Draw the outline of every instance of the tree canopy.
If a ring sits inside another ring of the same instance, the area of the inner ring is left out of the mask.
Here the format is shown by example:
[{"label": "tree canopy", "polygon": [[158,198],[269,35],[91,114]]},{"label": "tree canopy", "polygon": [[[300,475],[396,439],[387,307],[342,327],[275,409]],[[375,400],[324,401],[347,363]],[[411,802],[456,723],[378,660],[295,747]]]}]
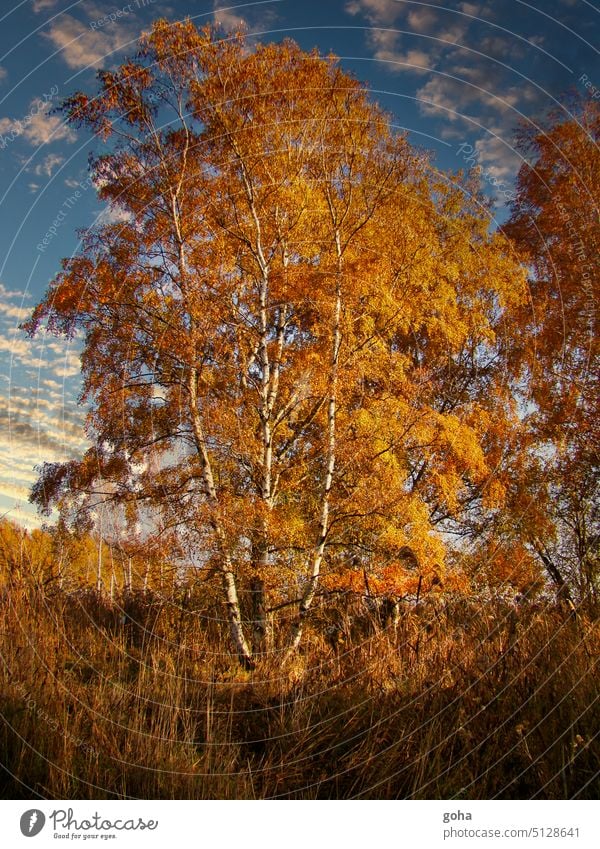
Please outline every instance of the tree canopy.
[{"label": "tree canopy", "polygon": [[[600,290],[598,259],[600,244],[599,209],[600,187],[600,107],[596,101],[567,100],[568,108],[551,114],[541,126],[522,129],[518,141],[526,160],[517,179],[517,194],[511,216],[504,229],[530,272],[528,304],[516,309],[512,323],[522,332],[520,344],[516,338],[509,357],[518,384],[526,387],[529,394],[529,414],[524,420],[528,449],[520,458],[521,473],[514,474],[509,510],[516,532],[536,555],[561,593],[597,603],[599,598],[600,558],[599,464],[600,436],[599,378],[600,372],[598,297]],[[524,509],[524,496],[530,500],[530,507]]]},{"label": "tree canopy", "polygon": [[[515,317],[528,313],[525,266],[505,233],[489,233],[489,207],[472,180],[441,173],[393,127],[393,121],[334,58],[304,52],[292,41],[251,47],[239,36],[221,41],[212,29],[158,21],[142,42],[138,54],[116,70],[100,72],[97,94],[76,93],[64,105],[69,122],[96,132],[105,145],[90,163],[99,193],[123,218],[83,233],[81,253],[66,261],[26,327],[84,339],[82,366],[90,448],[82,459],[44,467],[32,496],[43,509],[58,503],[66,521],[85,524],[98,504],[111,503],[129,525],[155,535],[168,534],[206,576],[220,576],[232,636],[240,659],[247,664],[268,645],[267,610],[288,603],[293,611],[288,643],[296,647],[319,584],[351,587],[366,580],[369,592],[400,594],[453,579],[447,556],[450,536],[469,538],[497,513],[510,494],[510,451],[521,429],[521,416],[514,388],[524,370],[515,364]],[[253,634],[247,633],[240,611],[240,592],[251,592],[255,609]]]}]

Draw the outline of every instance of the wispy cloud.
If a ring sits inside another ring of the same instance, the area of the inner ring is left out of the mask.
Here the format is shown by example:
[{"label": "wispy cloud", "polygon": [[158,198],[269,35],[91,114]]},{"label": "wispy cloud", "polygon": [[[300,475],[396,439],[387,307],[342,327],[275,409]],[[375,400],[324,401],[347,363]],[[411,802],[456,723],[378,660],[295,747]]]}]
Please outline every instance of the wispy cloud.
[{"label": "wispy cloud", "polygon": [[35,467],[44,462],[61,462],[81,456],[86,447],[82,412],[73,404],[69,405],[57,392],[53,400],[41,395],[35,387],[14,387],[9,397],[0,397],[0,511],[27,528],[38,526],[41,522],[28,502],[30,488],[38,476]]},{"label": "wispy cloud", "polygon": [[30,460],[32,468],[42,461],[61,462],[71,457],[76,446],[82,444],[82,440],[76,442],[71,435],[64,433],[50,435],[40,423],[24,420],[13,414],[9,415],[8,410],[0,408],[0,424],[2,428],[2,434],[0,438],[0,452],[4,450]]},{"label": "wispy cloud", "polygon": [[[6,515],[7,518],[27,530],[32,530],[40,527],[48,520],[37,515],[33,512],[31,507],[24,505],[22,501],[11,505],[6,505],[6,501],[2,508],[2,515]],[[0,490],[0,496],[2,496],[1,488]]]},{"label": "wispy cloud", "polygon": [[72,129],[68,126],[60,116],[52,113],[53,105],[50,100],[41,100],[37,98],[30,102],[29,112],[21,120],[7,117],[0,118],[0,135],[4,138],[4,147],[8,141],[21,137],[32,145],[36,146],[64,140],[70,142],[74,141],[76,136]]},{"label": "wispy cloud", "polygon": [[7,288],[0,282],[0,297],[11,299],[19,299],[21,300],[32,297],[30,293],[19,290],[12,290]]},{"label": "wispy cloud", "polygon": [[31,314],[31,310],[28,308],[16,306],[13,304],[0,301],[0,313],[10,319],[15,319],[18,321],[23,321]]},{"label": "wispy cloud", "polygon": [[[0,352],[10,356],[12,367],[21,366],[32,368],[39,372],[43,372],[40,377],[51,377],[61,379],[76,377],[80,372],[79,346],[71,342],[62,345],[57,342],[49,342],[47,338],[42,336],[34,339],[27,339],[16,327],[17,322],[27,318],[31,311],[18,309],[18,313],[14,312],[9,304],[4,304],[5,308],[0,310],[0,321],[4,324],[4,328],[0,325]],[[12,318],[16,322],[11,326],[7,324]]]},{"label": "wispy cloud", "polygon": [[248,23],[244,17],[238,13],[238,10],[227,7],[220,8],[218,4],[214,2],[214,7],[213,18],[214,22],[224,30],[228,32],[248,29]]},{"label": "wispy cloud", "polygon": [[240,30],[250,30],[255,29],[266,30],[273,25],[278,19],[277,3],[269,4],[247,4],[225,3],[221,0],[213,0],[213,22],[227,32],[234,32]]},{"label": "wispy cloud", "polygon": [[367,35],[368,43],[376,59],[395,65],[398,72],[435,68],[442,59],[446,64],[448,51],[464,39],[469,24],[468,20],[455,15],[445,14],[448,10],[443,7],[424,6],[415,8],[390,0],[353,0],[346,5],[346,11],[353,16],[361,14],[373,26]]},{"label": "wispy cloud", "polygon": [[20,485],[9,482],[0,481],[0,493],[6,497],[13,497],[20,500],[27,501],[29,493],[29,488],[24,485]]},{"label": "wispy cloud", "polygon": [[33,171],[36,175],[51,177],[54,171],[65,161],[65,157],[52,153],[44,157],[42,161],[34,166]]},{"label": "wispy cloud", "polygon": [[69,14],[63,14],[52,23],[45,35],[59,52],[59,56],[70,68],[78,70],[90,67],[96,67],[108,64],[114,54],[129,46],[131,41],[138,36],[142,28],[142,22],[133,15],[120,19],[118,23],[109,21],[102,27],[94,28]]},{"label": "wispy cloud", "polygon": [[35,423],[37,429],[41,428],[56,439],[74,446],[80,449],[83,439],[83,427],[84,417],[81,411],[65,403],[64,399],[60,397],[54,400],[44,397],[34,389],[25,396],[21,387],[12,392],[9,400],[5,398],[0,399],[0,415],[4,410],[11,420],[24,420]]},{"label": "wispy cloud", "polygon": [[369,34],[369,44],[375,58],[388,64],[390,71],[409,70],[419,73],[425,72],[431,68],[432,58],[428,51],[412,47],[405,50],[400,48],[398,35],[394,31],[385,29],[374,29]]},{"label": "wispy cloud", "polygon": [[392,1],[394,0],[349,0],[345,8],[348,13],[354,16],[359,14],[363,14],[368,18],[382,25],[390,25],[394,23],[400,15],[402,10],[400,4]]},{"label": "wispy cloud", "polygon": [[34,508],[28,504],[29,491],[37,476],[35,467],[44,462],[61,462],[81,456],[87,445],[85,436],[83,411],[64,393],[56,391],[62,385],[52,378],[45,378],[27,386],[19,385],[12,379],[7,388],[0,396],[0,513],[5,513],[13,520],[26,527],[38,527],[41,521],[35,514]]},{"label": "wispy cloud", "polygon": [[41,385],[50,389],[60,389],[64,385],[57,381],[50,378],[46,378],[40,381]]},{"label": "wispy cloud", "polygon": [[536,48],[535,31],[529,40],[526,34],[533,24],[520,21],[512,31],[504,26],[511,19],[505,0],[440,5],[397,2],[393,0],[349,0],[345,8],[353,16],[361,15],[371,27],[367,33],[367,43],[374,57],[384,63],[390,72],[418,75],[425,78],[415,91],[421,115],[437,122],[436,128],[441,138],[465,140],[465,136],[480,137],[472,143],[477,152],[478,162],[490,177],[511,182],[521,163],[510,144],[514,129],[523,114],[535,112],[543,101],[543,92],[527,79],[528,63],[535,58]]},{"label": "wispy cloud", "polygon": [[48,9],[52,9],[56,7],[61,0],[33,0],[32,8],[35,13],[39,13]]},{"label": "wispy cloud", "polygon": [[13,363],[17,363],[37,369],[45,368],[47,364],[45,359],[39,356],[35,356],[30,345],[23,339],[16,338],[16,334],[13,332],[12,336],[0,335],[0,353],[4,352],[9,355]]},{"label": "wispy cloud", "polygon": [[478,140],[475,145],[479,164],[490,177],[500,183],[510,182],[523,162],[520,155],[516,153],[512,145],[505,140],[501,127],[489,128],[492,134]]},{"label": "wispy cloud", "polygon": [[53,369],[53,373],[57,376],[61,378],[68,378],[76,376],[80,372],[80,368],[79,363],[74,363],[70,365],[56,365]]},{"label": "wispy cloud", "polygon": [[103,225],[118,224],[128,222],[132,220],[132,214],[116,205],[107,206],[107,204],[101,211],[95,220],[95,225]]}]

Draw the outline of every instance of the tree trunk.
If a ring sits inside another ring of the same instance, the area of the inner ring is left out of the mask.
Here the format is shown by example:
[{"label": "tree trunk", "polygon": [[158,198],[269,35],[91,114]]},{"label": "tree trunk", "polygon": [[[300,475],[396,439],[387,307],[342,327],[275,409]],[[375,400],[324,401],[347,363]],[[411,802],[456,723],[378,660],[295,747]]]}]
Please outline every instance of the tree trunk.
[{"label": "tree trunk", "polygon": [[312,604],[318,585],[329,525],[330,496],[336,464],[336,428],[339,355],[341,343],[342,283],[342,254],[339,231],[336,231],[335,237],[337,253],[336,294],[334,311],[330,379],[330,391],[327,421],[327,458],[326,473],[322,499],[318,539],[313,555],[312,567],[309,579],[302,595],[296,620],[293,624],[289,653],[296,651],[300,643],[306,618]]},{"label": "tree trunk", "polygon": [[252,577],[250,585],[251,603],[252,630],[253,636],[253,649],[254,655],[266,655],[269,651],[271,640],[271,630],[269,626],[269,619],[266,606],[265,591],[264,580],[257,574]]},{"label": "tree trunk", "polygon": [[538,548],[538,554],[556,587],[557,601],[566,605],[572,610],[577,611],[573,602],[571,593],[567,583],[559,568],[550,557],[550,556]]},{"label": "tree trunk", "polygon": [[203,480],[209,500],[215,508],[211,523],[219,548],[221,563],[220,569],[225,596],[227,613],[231,636],[241,665],[246,669],[254,668],[251,651],[246,640],[244,633],[235,578],[230,559],[227,553],[223,530],[217,518],[216,509],[218,505],[218,499],[205,437],[197,405],[196,368],[191,368],[189,380],[190,408],[195,442],[201,462]]},{"label": "tree trunk", "polygon": [[221,571],[226,600],[227,612],[231,637],[237,653],[238,659],[244,669],[251,670],[255,668],[255,664],[252,658],[252,653],[245,637],[240,610],[235,579],[229,559],[226,559]]}]

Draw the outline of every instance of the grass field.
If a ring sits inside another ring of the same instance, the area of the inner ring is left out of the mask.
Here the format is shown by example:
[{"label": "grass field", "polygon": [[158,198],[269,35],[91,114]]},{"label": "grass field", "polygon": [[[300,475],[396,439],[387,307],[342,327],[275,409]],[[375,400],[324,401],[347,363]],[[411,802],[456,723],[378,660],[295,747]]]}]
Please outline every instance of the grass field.
[{"label": "grass field", "polygon": [[352,615],[338,600],[332,639],[331,613],[317,610],[302,651],[284,664],[277,645],[285,624],[275,629],[274,651],[251,672],[242,671],[231,656],[229,641],[215,609],[194,593],[170,598],[139,592],[108,601],[91,592],[73,594],[25,583],[5,590],[1,605],[1,666],[0,797],[5,798],[337,798],[489,799],[494,798],[596,798],[599,791],[598,655],[600,624],[580,615],[534,605],[517,610],[502,604],[439,601],[403,614],[397,627],[379,628],[365,615]]}]

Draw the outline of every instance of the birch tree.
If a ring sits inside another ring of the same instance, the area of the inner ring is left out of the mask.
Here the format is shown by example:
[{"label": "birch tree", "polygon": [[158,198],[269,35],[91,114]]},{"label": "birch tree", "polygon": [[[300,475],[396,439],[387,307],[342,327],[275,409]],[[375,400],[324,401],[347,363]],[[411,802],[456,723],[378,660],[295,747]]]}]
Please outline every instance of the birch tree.
[{"label": "birch tree", "polygon": [[29,331],[83,336],[83,392],[90,448],[81,460],[43,467],[32,497],[45,509],[57,502],[66,520],[83,522],[98,502],[112,503],[129,523],[142,523],[149,534],[171,533],[205,579],[219,577],[232,640],[239,660],[249,668],[270,646],[269,611],[286,608],[294,611],[286,643],[296,650],[324,574],[337,579],[369,572],[374,586],[395,589],[405,576],[408,545],[427,575],[444,570],[446,524],[485,506],[493,476],[499,432],[511,424],[511,409],[499,359],[499,329],[506,306],[524,296],[523,276],[502,235],[488,235],[486,208],[458,179],[443,176],[393,128],[392,120],[334,58],[304,52],[291,41],[248,48],[242,36],[220,41],[213,30],[159,21],[143,40],[138,54],[115,71],[100,73],[97,95],[75,94],[64,105],[69,122],[92,130],[105,144],[90,164],[101,197],[123,213],[126,220],[83,233],[80,255],[66,261],[27,325]]},{"label": "birch tree", "polygon": [[518,142],[526,159],[517,179],[517,197],[505,229],[530,271],[530,298],[514,312],[512,320],[518,331],[508,362],[528,392],[529,414],[525,423],[529,436],[528,462],[523,464],[521,477],[528,477],[532,504],[524,504],[515,481],[509,509],[523,541],[543,566],[560,597],[597,606],[600,594],[598,561],[599,517],[598,506],[600,439],[599,375],[600,371],[598,296],[600,285],[597,259],[600,247],[600,108],[596,101],[573,98],[567,103],[568,109],[549,115],[540,127],[522,129]]}]

